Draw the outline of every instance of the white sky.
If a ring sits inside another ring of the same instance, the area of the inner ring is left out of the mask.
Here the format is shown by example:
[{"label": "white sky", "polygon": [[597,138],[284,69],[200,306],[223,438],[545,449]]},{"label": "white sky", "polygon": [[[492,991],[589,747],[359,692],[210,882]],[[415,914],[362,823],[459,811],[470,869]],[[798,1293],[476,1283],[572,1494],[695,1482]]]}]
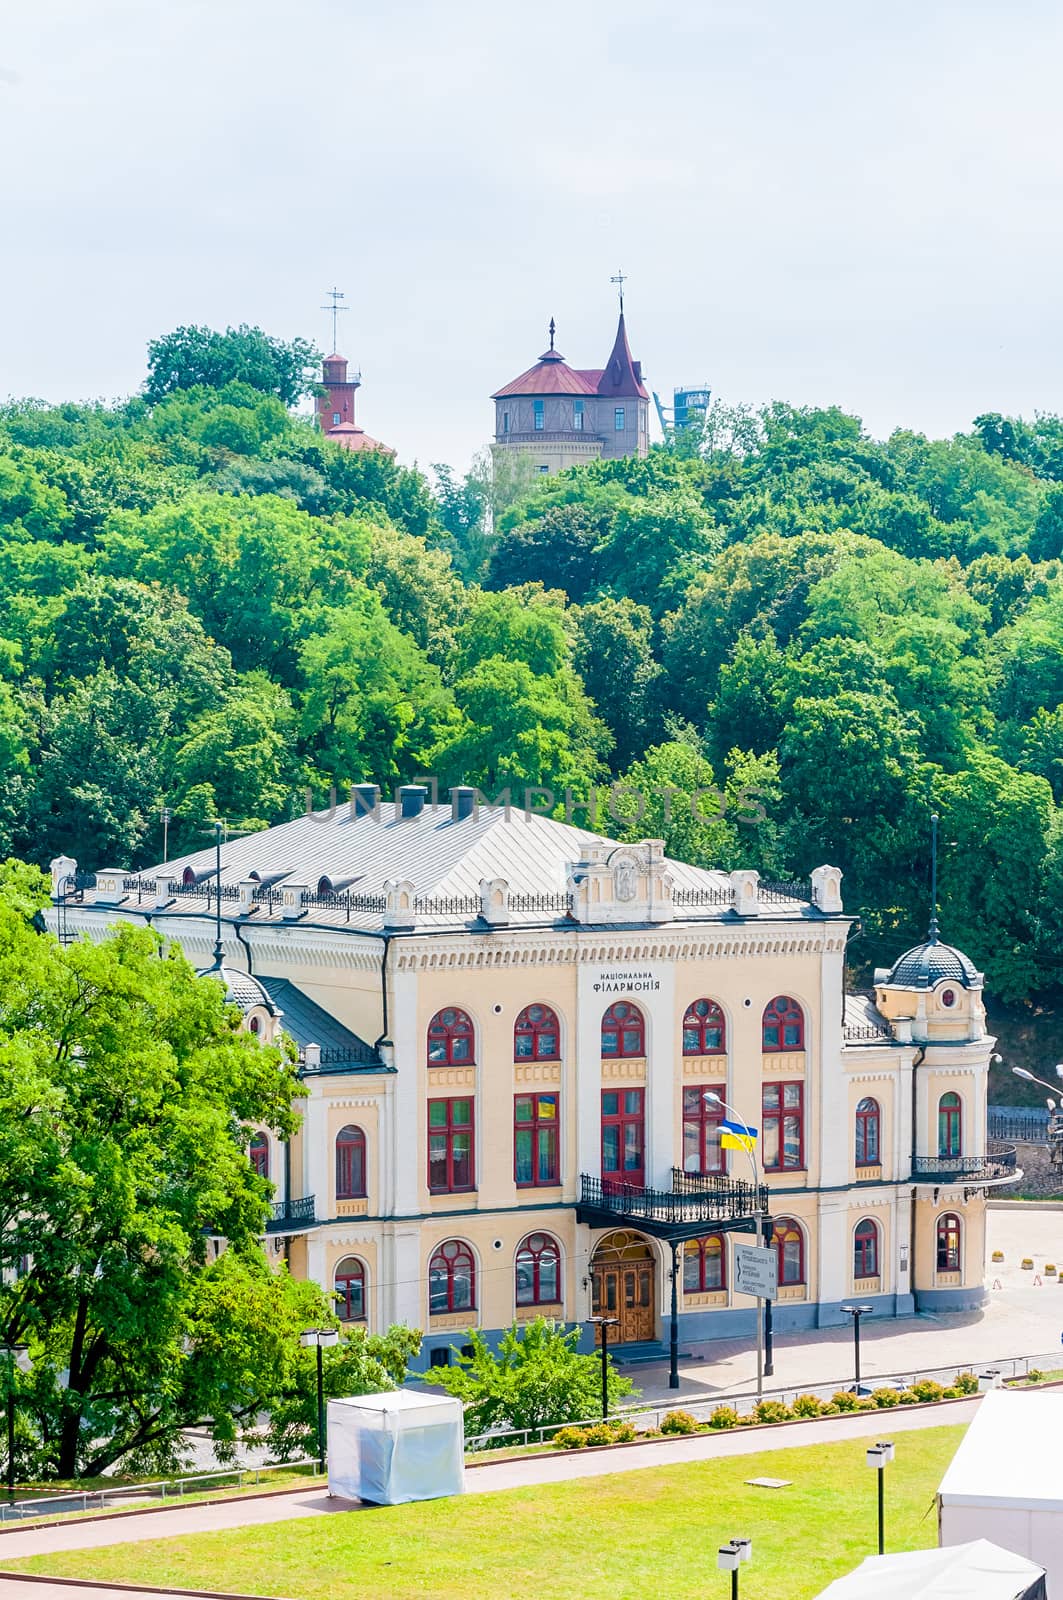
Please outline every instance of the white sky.
[{"label": "white sky", "polygon": [[335,282],[348,293],[339,344],[364,369],[358,420],[407,459],[465,466],[493,426],[489,393],[533,362],[555,315],[559,347],[575,366],[604,364],[616,325],[611,273],[625,269],[630,339],[653,389],[707,380],[723,400],[842,403],[881,435],[898,424],[949,434],[983,411],[1063,410],[1063,332],[1060,320],[1063,6],[1047,0],[591,0],[14,0],[7,0],[0,29],[0,392],[59,399],[128,394],[143,380],[146,340],[181,323],[258,323],[278,335],[328,339],[323,292]]}]

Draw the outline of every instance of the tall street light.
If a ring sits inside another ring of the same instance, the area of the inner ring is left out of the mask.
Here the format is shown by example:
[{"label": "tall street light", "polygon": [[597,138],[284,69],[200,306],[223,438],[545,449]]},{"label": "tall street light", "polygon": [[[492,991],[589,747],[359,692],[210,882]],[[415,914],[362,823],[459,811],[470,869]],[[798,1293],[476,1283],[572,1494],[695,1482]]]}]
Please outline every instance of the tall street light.
[{"label": "tall street light", "polygon": [[878,1552],[880,1556],[884,1554],[884,1471],[886,1464],[894,1459],[894,1443],[889,1441],[881,1441],[866,1450],[866,1460],[869,1467],[876,1468],[878,1472],[877,1494],[878,1502]]},{"label": "tall street light", "polygon": [[620,1326],[620,1318],[599,1315],[590,1319],[601,1331],[600,1353],[601,1357],[601,1392],[602,1414],[603,1420],[608,1420],[608,1328]]},{"label": "tall street light", "polygon": [[6,1358],[7,1370],[7,1405],[6,1409],[7,1439],[7,1491],[9,1504],[14,1505],[16,1484],[15,1442],[16,1369],[29,1373],[31,1366],[28,1346],[22,1344],[0,1345],[0,1357]]},{"label": "tall street light", "polygon": [[750,1561],[752,1554],[752,1540],[743,1538],[735,1538],[719,1548],[717,1564],[720,1570],[731,1571],[731,1592],[732,1600],[738,1600],[739,1592],[739,1566]]},{"label": "tall street light", "polygon": [[[1050,1083],[1037,1077],[1026,1069],[1019,1067],[1012,1067],[1013,1074],[1024,1080],[1037,1084],[1055,1094],[1059,1094],[1059,1085]],[[1055,1068],[1058,1075],[1063,1079],[1063,1064]]]},{"label": "tall street light", "polygon": [[[746,1131],[748,1138],[746,1153],[750,1162],[752,1178],[752,1206],[756,1207],[759,1180],[754,1153],[754,1138],[748,1126],[738,1114],[717,1092],[703,1091],[703,1101],[718,1105],[731,1116],[738,1125]],[[758,1322],[763,1315],[764,1343],[764,1376],[772,1376],[774,1372],[773,1357],[773,1329],[771,1300],[758,1301]],[[771,1244],[771,1233],[770,1218],[766,1218],[762,1243],[768,1248]]]},{"label": "tall street light", "polygon": [[841,1311],[853,1318],[855,1380],[854,1385],[854,1393],[859,1396],[861,1389],[860,1338],[860,1323],[863,1316],[873,1314],[875,1308],[869,1304],[848,1304],[840,1306]]},{"label": "tall street light", "polygon": [[326,1436],[323,1377],[323,1348],[338,1345],[340,1336],[337,1329],[311,1329],[303,1332],[300,1336],[301,1345],[307,1348],[316,1347],[317,1409],[317,1449],[320,1473],[324,1474],[326,1470]]}]

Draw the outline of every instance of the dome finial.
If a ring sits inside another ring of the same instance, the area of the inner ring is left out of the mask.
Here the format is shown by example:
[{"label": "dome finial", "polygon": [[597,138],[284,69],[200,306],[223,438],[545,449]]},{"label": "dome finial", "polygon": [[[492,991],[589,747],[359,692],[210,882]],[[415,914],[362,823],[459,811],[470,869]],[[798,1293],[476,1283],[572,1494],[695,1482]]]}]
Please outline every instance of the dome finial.
[{"label": "dome finial", "polygon": [[936,812],[931,814],[931,911],[928,934],[928,942],[933,944],[938,942],[938,906],[937,883],[938,833],[939,817]]}]

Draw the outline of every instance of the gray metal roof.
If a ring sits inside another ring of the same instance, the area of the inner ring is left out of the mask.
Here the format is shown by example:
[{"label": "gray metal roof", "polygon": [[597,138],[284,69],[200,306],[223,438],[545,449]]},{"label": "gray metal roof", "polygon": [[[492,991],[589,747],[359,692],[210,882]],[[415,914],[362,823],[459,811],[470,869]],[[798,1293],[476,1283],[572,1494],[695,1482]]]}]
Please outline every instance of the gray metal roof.
[{"label": "gray metal roof", "polygon": [[287,979],[264,976],[253,980],[265,990],[274,1008],[281,1013],[281,1026],[294,1040],[302,1056],[308,1044],[320,1046],[322,1068],[334,1067],[348,1063],[381,1067],[382,1063],[376,1051]]},{"label": "gray metal roof", "polygon": [[955,982],[966,988],[982,988],[983,978],[966,954],[931,937],[924,943],[911,949],[901,956],[890,971],[886,980],[889,984],[926,991],[945,979]]}]

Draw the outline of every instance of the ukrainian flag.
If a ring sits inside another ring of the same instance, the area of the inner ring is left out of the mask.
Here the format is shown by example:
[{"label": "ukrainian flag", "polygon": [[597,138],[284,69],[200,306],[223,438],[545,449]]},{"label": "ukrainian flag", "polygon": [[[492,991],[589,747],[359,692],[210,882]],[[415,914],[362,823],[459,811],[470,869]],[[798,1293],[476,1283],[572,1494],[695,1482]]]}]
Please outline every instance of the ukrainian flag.
[{"label": "ukrainian flag", "polygon": [[737,1122],[723,1120],[720,1125],[721,1131],[721,1148],[743,1150],[751,1154],[755,1152],[758,1134],[756,1129]]}]

